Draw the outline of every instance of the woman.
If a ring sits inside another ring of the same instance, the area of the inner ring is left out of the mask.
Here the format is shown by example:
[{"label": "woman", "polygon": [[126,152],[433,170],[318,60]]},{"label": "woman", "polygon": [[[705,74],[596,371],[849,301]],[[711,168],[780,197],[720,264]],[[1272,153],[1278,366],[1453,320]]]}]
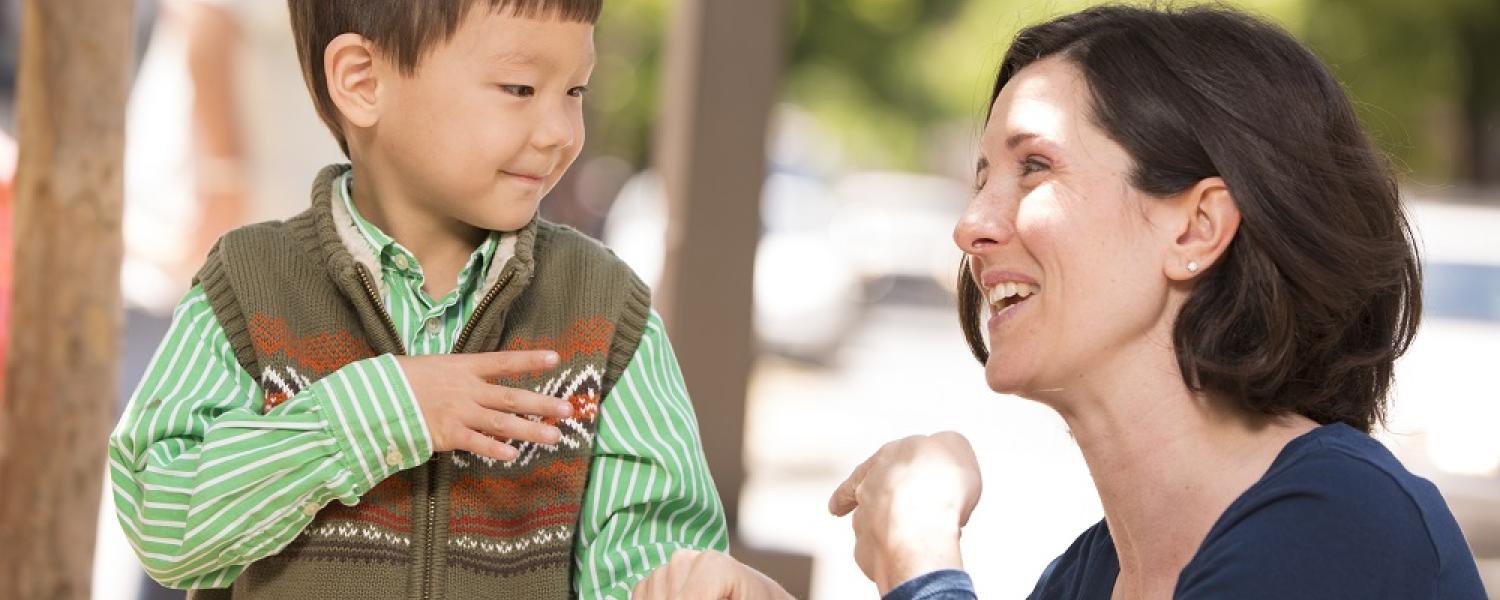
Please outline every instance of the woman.
[{"label": "woman", "polygon": [[[1001,65],[981,146],[976,194],[954,232],[965,257],[959,314],[991,389],[1039,401],[1059,411],[1078,442],[1100,494],[1105,515],[1043,572],[1032,598],[1484,598],[1475,565],[1457,525],[1434,486],[1406,471],[1368,432],[1381,423],[1393,365],[1416,331],[1421,298],[1418,263],[1390,169],[1370,145],[1337,82],[1309,52],[1277,27],[1219,7],[1171,11],[1106,6],[1063,17],[1019,33]],[[979,471],[966,441],[954,433],[889,443],[855,471],[830,500],[834,514],[853,513],[857,562],[887,598],[973,598],[957,545],[961,528],[980,495]],[[683,554],[639,586],[637,597],[780,597],[775,583],[719,554]],[[1002,493],[1048,493],[1008,483]]]}]

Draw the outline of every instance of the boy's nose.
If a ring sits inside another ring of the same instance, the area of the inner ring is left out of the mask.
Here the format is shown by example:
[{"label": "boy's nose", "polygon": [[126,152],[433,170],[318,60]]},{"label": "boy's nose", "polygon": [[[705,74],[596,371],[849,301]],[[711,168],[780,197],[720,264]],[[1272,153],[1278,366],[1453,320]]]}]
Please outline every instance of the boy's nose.
[{"label": "boy's nose", "polygon": [[574,145],[580,132],[575,131],[574,122],[580,123],[577,128],[581,128],[581,118],[576,120],[565,110],[551,111],[551,112],[539,122],[533,136],[533,141],[538,147],[552,149],[566,149]]}]

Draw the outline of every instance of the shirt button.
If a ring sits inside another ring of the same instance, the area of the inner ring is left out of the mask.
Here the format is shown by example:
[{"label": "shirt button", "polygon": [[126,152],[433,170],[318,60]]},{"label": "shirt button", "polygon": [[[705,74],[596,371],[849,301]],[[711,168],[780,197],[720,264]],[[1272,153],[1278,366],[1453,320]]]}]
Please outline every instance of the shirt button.
[{"label": "shirt button", "polygon": [[410,264],[405,255],[399,254],[395,254],[393,258],[393,262],[398,269],[405,270],[409,268]]},{"label": "shirt button", "polygon": [[388,466],[393,467],[399,466],[402,461],[402,455],[392,446],[385,455],[385,461]]},{"label": "shirt button", "polygon": [[440,318],[436,317],[432,317],[427,320],[425,324],[426,332],[430,335],[438,335],[442,330],[442,323]]},{"label": "shirt button", "polygon": [[320,509],[320,507],[317,502],[309,501],[302,505],[302,512],[309,517],[315,517]]}]

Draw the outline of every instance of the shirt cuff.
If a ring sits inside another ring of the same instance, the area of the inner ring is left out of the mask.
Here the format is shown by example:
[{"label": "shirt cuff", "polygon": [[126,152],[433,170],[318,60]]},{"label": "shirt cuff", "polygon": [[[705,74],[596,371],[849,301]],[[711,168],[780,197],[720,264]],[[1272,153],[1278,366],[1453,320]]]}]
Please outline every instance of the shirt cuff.
[{"label": "shirt cuff", "polygon": [[363,490],[368,490],[394,473],[423,464],[433,455],[432,442],[411,387],[394,356],[386,354],[348,364],[317,382],[310,388],[316,396],[332,436],[337,440],[343,460],[357,479],[364,481]]},{"label": "shirt cuff", "polygon": [[971,579],[967,573],[961,570],[945,569],[927,573],[910,579],[888,592],[881,600],[973,600],[977,598]]}]

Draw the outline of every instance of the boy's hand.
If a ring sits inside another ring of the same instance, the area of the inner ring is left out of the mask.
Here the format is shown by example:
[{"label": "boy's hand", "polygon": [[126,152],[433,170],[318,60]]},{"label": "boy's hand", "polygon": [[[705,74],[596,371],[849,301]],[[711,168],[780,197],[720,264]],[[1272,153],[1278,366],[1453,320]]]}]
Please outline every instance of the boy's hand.
[{"label": "boy's hand", "polygon": [[631,600],[796,600],[777,583],[758,571],[722,553],[681,549],[674,553],[669,562],[658,567],[632,590]]},{"label": "boy's hand", "polygon": [[572,405],[558,398],[493,384],[488,381],[505,376],[541,370],[558,365],[558,355],[551,351],[507,351],[502,352],[449,354],[420,356],[397,356],[396,360],[409,381],[432,438],[434,451],[462,450],[504,461],[514,459],[518,454],[517,449],[494,438],[550,444],[560,441],[561,433],[556,427],[528,420],[516,415],[533,415],[552,418],[564,418],[572,415]]}]

